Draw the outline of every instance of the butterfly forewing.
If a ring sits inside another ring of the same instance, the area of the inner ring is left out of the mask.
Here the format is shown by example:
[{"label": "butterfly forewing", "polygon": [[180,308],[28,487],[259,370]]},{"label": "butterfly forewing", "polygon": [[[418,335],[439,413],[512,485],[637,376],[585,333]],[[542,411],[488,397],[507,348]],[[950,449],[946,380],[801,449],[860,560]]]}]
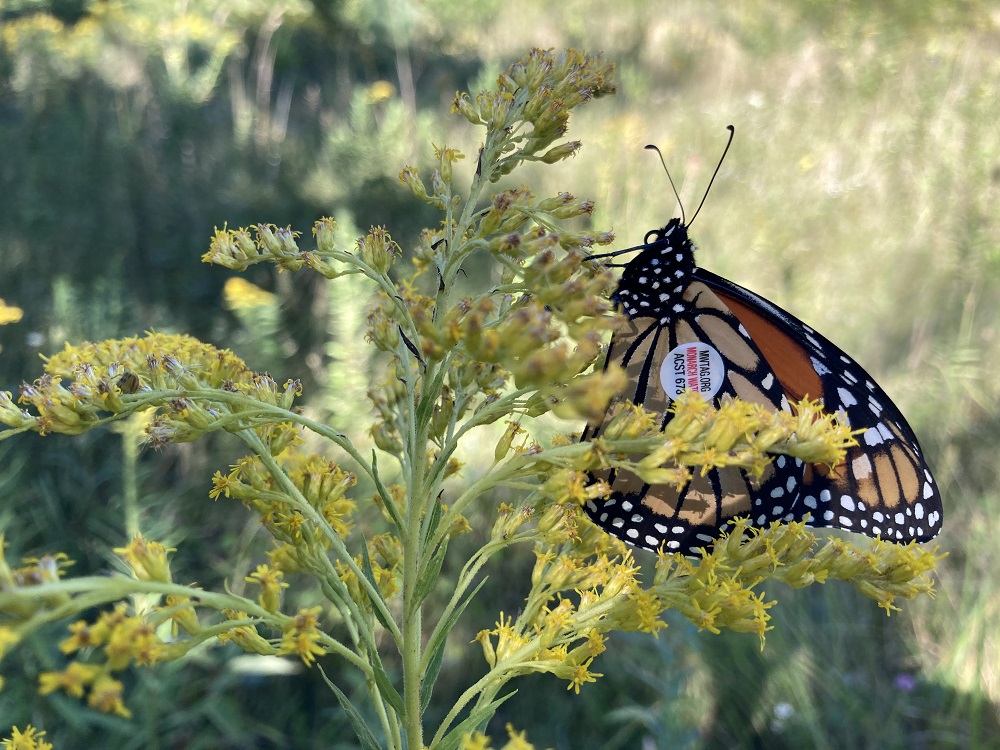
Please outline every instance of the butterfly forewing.
[{"label": "butterfly forewing", "polygon": [[[778,411],[803,398],[821,399],[826,409],[864,432],[843,463],[833,469],[779,456],[757,482],[735,467],[698,472],[687,486],[648,485],[630,472],[609,470],[597,475],[612,488],[608,499],[588,504],[587,512],[600,527],[637,546],[690,553],[711,543],[735,516],[748,516],[755,525],[808,518],[815,526],[832,526],[898,541],[923,541],[937,535],[941,524],[941,499],[913,433],[898,409],[862,368],[833,344],[779,307],[740,286],[695,266],[692,247],[683,224],[675,218],[662,231],[650,233],[639,255],[625,266],[615,298],[629,319],[612,337],[607,362],[617,362],[628,373],[629,388],[619,396],[663,415],[663,426],[669,419],[668,403],[682,391],[693,387],[715,402],[734,396]],[[601,436],[604,423],[587,426],[584,439]]]},{"label": "butterfly forewing", "polygon": [[[670,396],[685,388],[673,379],[703,368],[696,358],[707,350],[690,346],[707,343],[725,365],[713,397],[717,400],[733,396],[777,410],[789,408],[782,389],[764,358],[737,319],[712,290],[700,282],[689,282],[668,325],[659,318],[643,316],[628,319],[612,338],[607,360],[620,363],[629,377],[630,389],[619,396],[661,414],[666,425]],[[607,501],[592,503],[586,510],[602,528],[638,546],[690,553],[700,547],[709,546],[731,518],[750,515],[760,524],[787,517],[788,503],[779,499],[793,496],[802,479],[805,468],[802,463],[782,456],[755,481],[735,467],[714,469],[702,474],[698,470],[688,485],[679,490],[671,485],[649,485],[628,471],[606,471],[595,476],[609,483],[612,493]],[[584,438],[600,437],[603,424],[588,426]],[[776,501],[765,506],[764,496]],[[693,351],[696,365],[690,368]]]}]

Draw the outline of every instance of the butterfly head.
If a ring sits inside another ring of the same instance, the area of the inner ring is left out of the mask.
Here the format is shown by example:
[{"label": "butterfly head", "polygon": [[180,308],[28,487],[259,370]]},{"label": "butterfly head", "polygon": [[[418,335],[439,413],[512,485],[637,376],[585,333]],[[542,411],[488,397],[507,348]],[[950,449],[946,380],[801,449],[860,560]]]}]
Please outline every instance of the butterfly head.
[{"label": "butterfly head", "polygon": [[664,325],[685,308],[684,293],[695,271],[694,246],[688,237],[687,228],[679,218],[673,218],[664,228],[647,233],[641,252],[624,269],[617,289],[613,296],[630,318],[649,317],[660,319]]}]

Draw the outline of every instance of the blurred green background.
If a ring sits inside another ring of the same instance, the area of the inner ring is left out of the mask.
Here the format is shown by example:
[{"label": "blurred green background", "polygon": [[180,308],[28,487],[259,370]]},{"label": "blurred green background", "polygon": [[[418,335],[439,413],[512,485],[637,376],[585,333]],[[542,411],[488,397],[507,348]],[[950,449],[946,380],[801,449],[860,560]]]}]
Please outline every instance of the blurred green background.
[{"label": "blurred green background", "polygon": [[[566,190],[597,201],[594,226],[614,229],[623,248],[675,215],[674,200],[658,162],[641,146],[659,144],[690,213],[702,195],[732,122],[737,138],[693,231],[701,264],[776,301],[838,343],[874,374],[909,417],[942,486],[947,511],[937,600],[908,603],[890,618],[844,584],[768,592],[779,601],[764,652],[750,635],[698,633],[679,619],[660,637],[618,637],[594,667],[606,676],[577,696],[544,675],[526,679],[489,728],[498,738],[509,720],[541,748],[1000,748],[999,379],[1000,364],[1000,4],[983,2],[766,2],[535,0],[231,0],[0,0],[0,297],[25,311],[21,321],[0,327],[0,387],[9,390],[39,374],[38,352],[53,353],[67,340],[115,338],[148,330],[185,331],[237,352],[255,369],[305,380],[307,405],[357,436],[367,429],[367,349],[359,337],[363,288],[254,269],[248,280],[276,294],[278,305],[250,308],[224,305],[225,270],[199,264],[214,226],[272,222],[304,231],[324,213],[337,217],[347,242],[371,224],[384,224],[404,248],[439,217],[397,185],[404,164],[430,165],[431,143],[457,146],[474,159],[481,134],[447,111],[456,90],[478,91],[528,48],[575,46],[604,53],[619,65],[620,96],[592,103],[573,116],[570,135],[585,145],[574,160],[513,175],[540,195]],[[0,526],[7,534],[10,558],[64,549],[83,575],[107,570],[131,523],[178,548],[174,576],[210,587],[239,581],[261,558],[260,526],[239,507],[208,501],[209,476],[235,458],[237,446],[223,438],[129,458],[119,433],[105,431],[75,439],[30,436],[0,443]],[[70,699],[34,695],[38,672],[60,667],[55,628],[4,660],[0,728],[34,722],[61,748],[351,748],[354,735],[315,670],[283,674],[235,661],[229,649],[204,649],[184,664],[130,676],[131,723],[95,714]],[[495,565],[481,607],[467,611],[444,668],[437,711],[485,665],[471,636],[520,604],[532,560],[526,550]],[[325,662],[331,677],[360,697],[363,691],[334,659]]]}]

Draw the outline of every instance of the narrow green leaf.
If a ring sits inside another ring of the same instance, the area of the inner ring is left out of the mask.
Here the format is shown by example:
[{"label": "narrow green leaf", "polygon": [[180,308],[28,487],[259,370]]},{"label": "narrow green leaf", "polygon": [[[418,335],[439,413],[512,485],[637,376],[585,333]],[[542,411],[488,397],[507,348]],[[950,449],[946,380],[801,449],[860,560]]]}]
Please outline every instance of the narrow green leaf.
[{"label": "narrow green leaf", "polygon": [[489,578],[485,578],[470,592],[463,599],[460,604],[453,609],[443,627],[439,628],[427,646],[425,653],[431,654],[426,666],[424,678],[421,687],[421,702],[422,708],[426,709],[430,699],[436,679],[442,663],[448,635],[467,606]]},{"label": "narrow green leaf", "polygon": [[423,573],[416,586],[415,595],[415,605],[419,605],[429,594],[433,588],[440,574],[447,548],[447,542],[443,541],[439,546],[434,555],[428,563]]},{"label": "narrow green leaf", "polygon": [[377,453],[373,448],[372,453],[372,475],[379,493],[393,522],[399,530],[403,528],[403,520],[396,505],[387,489],[379,476],[377,464]]},{"label": "narrow green leaf", "polygon": [[429,704],[433,691],[434,686],[442,665],[445,649],[446,640],[442,640],[437,648],[431,656],[428,662],[421,686],[421,710],[425,711]]},{"label": "narrow green leaf", "polygon": [[[428,424],[433,414],[433,411],[437,401],[437,396],[440,394],[448,368],[447,367],[439,366],[434,378],[431,383],[429,388],[423,390],[416,414],[416,424],[418,429],[421,430]],[[433,399],[430,394],[434,395]]]},{"label": "narrow green leaf", "polygon": [[380,659],[377,654],[373,654],[372,664],[374,679],[381,695],[397,714],[401,716],[405,714],[405,710],[402,698],[385,671]]},{"label": "narrow green leaf", "polygon": [[506,695],[491,702],[475,710],[463,721],[456,726],[435,746],[435,750],[457,750],[464,734],[475,730],[486,723],[495,713],[501,704],[518,692],[513,691]]},{"label": "narrow green leaf", "polygon": [[363,718],[344,693],[329,679],[324,670],[320,667],[321,675],[326,683],[335,694],[341,706],[348,717],[357,736],[364,750],[382,750],[374,734],[365,722]]},{"label": "narrow green leaf", "polygon": [[424,522],[424,535],[423,537],[425,546],[433,536],[437,529],[443,513],[443,506],[439,499],[435,499],[432,504],[429,514]]}]

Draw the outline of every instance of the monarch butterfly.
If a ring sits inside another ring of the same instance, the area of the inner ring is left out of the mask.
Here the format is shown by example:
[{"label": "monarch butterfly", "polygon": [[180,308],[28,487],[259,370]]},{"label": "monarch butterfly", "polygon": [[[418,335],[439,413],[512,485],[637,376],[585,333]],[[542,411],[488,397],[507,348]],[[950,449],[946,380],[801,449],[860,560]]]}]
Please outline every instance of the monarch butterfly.
[{"label": "monarch butterfly", "polygon": [[[788,411],[790,400],[821,399],[826,410],[863,432],[842,463],[832,469],[779,455],[756,483],[737,467],[718,468],[694,477],[679,490],[670,485],[649,485],[627,471],[605,470],[600,477],[610,485],[610,495],[585,505],[586,514],[602,529],[636,546],[692,554],[700,547],[708,547],[733,518],[748,515],[755,526],[807,518],[809,525],[838,528],[898,542],[925,541],[937,536],[942,524],[941,496],[914,434],[898,408],[860,365],[820,334],[783,309],[747,289],[697,266],[682,206],[680,218],[673,218],[664,228],[648,232],[637,256],[625,264],[614,297],[628,320],[612,337],[606,363],[617,362],[628,374],[629,389],[618,397],[663,414],[663,426],[670,420],[669,402],[692,383],[707,400],[734,397]],[[587,425],[582,439],[600,437],[604,422]]]}]

